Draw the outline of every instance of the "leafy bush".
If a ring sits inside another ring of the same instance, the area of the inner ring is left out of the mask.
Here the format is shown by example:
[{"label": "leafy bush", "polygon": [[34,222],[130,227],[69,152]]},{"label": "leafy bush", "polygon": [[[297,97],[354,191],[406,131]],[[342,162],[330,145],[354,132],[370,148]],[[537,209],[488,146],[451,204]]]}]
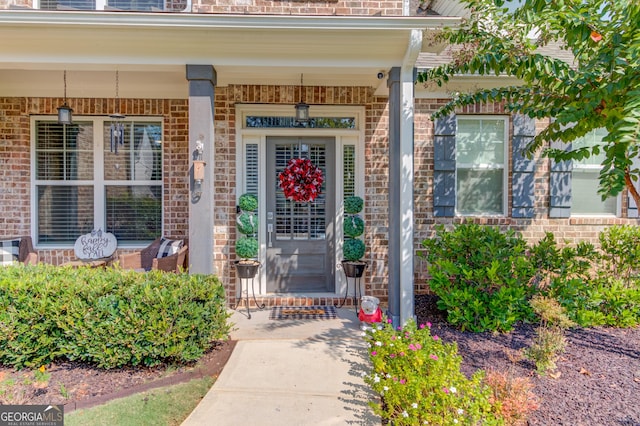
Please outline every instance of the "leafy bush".
[{"label": "leafy bush", "polygon": [[508,373],[496,371],[488,371],[485,377],[485,381],[492,391],[490,401],[499,417],[504,420],[505,425],[514,426],[526,425],[528,416],[539,407],[538,399],[533,392],[534,385],[528,377],[513,377]]},{"label": "leafy bush", "polygon": [[539,374],[544,374],[548,371],[554,371],[556,367],[555,361],[560,353],[563,352],[566,345],[566,340],[564,336],[564,329],[571,327],[575,324],[567,316],[564,309],[555,299],[538,295],[533,298],[530,303],[536,313],[540,318],[540,324],[536,331],[536,336],[533,342],[524,352],[525,356],[534,362],[537,370]]},{"label": "leafy bush", "polygon": [[257,257],[259,249],[258,241],[252,237],[245,236],[238,239],[235,247],[236,253],[240,258],[247,259],[251,259]]},{"label": "leafy bush", "polygon": [[495,413],[489,401],[492,391],[483,381],[483,372],[479,371],[468,379],[460,370],[462,358],[458,355],[456,343],[444,343],[436,336],[431,335],[429,325],[417,327],[414,322],[408,322],[404,328],[394,329],[390,323],[379,324],[366,328],[364,334],[369,347],[369,356],[373,367],[371,373],[365,377],[365,382],[382,397],[380,403],[370,403],[376,414],[386,421],[396,426],[425,424],[440,425],[462,424],[471,425],[479,424],[486,425],[502,424],[502,421]]},{"label": "leafy bush", "polygon": [[258,200],[256,196],[252,194],[247,193],[239,196],[239,206],[242,211],[247,212],[255,212],[258,208]]},{"label": "leafy bush", "polygon": [[352,196],[344,198],[344,212],[347,214],[357,214],[361,212],[363,208],[364,204],[364,200],[360,197],[356,196]]},{"label": "leafy bush", "polygon": [[627,225],[617,225],[606,229],[598,235],[603,255],[604,264],[601,272],[609,274],[613,273],[624,281],[627,286],[635,285],[636,287],[640,285],[640,227]]},{"label": "leafy bush", "polygon": [[238,216],[236,221],[237,223],[237,227],[240,233],[246,235],[252,235],[257,233],[258,229],[258,216],[250,213],[244,212]]},{"label": "leafy bush", "polygon": [[343,256],[344,260],[349,261],[358,261],[364,256],[366,248],[364,242],[359,239],[345,239],[343,247]]},{"label": "leafy bush", "polygon": [[0,269],[0,363],[20,368],[44,365],[59,359],[88,362],[102,368],[142,365],[151,366],[166,362],[187,362],[197,360],[211,347],[214,341],[227,338],[229,331],[223,288],[216,276],[179,274],[156,272],[140,273],[115,269],[64,268],[41,264],[29,267],[11,266]]},{"label": "leafy bush", "polygon": [[449,232],[441,225],[436,227],[436,237],[423,241],[423,247],[427,250],[421,255],[428,261],[430,274],[429,285],[431,290],[439,296],[438,307],[448,312],[448,322],[461,328],[478,332],[488,330],[509,331],[517,321],[533,319],[533,312],[527,301],[537,292],[534,277],[536,273],[535,260],[528,250],[525,240],[512,231],[502,232],[496,227],[466,223],[457,226]]},{"label": "leafy bush", "polygon": [[351,215],[344,218],[344,223],[343,228],[345,236],[351,238],[356,238],[363,234],[364,230],[364,220],[360,216],[356,215]]}]

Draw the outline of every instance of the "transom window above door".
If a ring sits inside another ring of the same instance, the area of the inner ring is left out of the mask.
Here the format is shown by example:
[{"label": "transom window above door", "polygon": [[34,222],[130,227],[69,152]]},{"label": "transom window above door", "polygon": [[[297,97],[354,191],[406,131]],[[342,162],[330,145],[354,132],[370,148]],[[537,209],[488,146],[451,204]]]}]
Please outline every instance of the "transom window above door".
[{"label": "transom window above door", "polygon": [[34,149],[33,165],[35,178],[33,192],[36,217],[35,224],[36,244],[63,245],[73,244],[78,236],[100,228],[115,235],[119,245],[140,244],[150,241],[162,234],[162,126],[160,121],[146,119],[125,121],[123,142],[116,151],[111,144],[111,122],[106,118],[82,117],[69,126],[45,119],[33,121]]},{"label": "transom window above door", "polygon": [[157,11],[176,12],[191,11],[191,0],[40,0],[38,5],[34,4],[34,8],[46,10],[114,10],[137,11]]}]

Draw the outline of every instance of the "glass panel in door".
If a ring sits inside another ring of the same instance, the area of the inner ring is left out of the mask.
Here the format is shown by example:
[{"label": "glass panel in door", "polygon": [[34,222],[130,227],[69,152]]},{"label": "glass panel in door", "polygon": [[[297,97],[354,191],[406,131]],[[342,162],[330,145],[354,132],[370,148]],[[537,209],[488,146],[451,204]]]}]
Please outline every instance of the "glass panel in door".
[{"label": "glass panel in door", "polygon": [[[335,200],[334,163],[335,139],[319,137],[267,137],[267,144],[267,223],[266,229],[267,253],[265,267],[267,282],[267,291],[273,293],[306,292],[334,292],[335,251],[334,242],[334,222]],[[284,170],[290,158],[308,158],[323,171],[324,179],[320,195],[312,202],[302,203],[286,199],[278,184],[278,176]]]}]

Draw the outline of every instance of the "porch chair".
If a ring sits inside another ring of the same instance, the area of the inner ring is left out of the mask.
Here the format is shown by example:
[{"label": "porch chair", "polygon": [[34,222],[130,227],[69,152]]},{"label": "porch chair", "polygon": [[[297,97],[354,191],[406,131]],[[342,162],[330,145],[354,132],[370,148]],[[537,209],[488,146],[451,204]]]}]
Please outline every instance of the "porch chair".
[{"label": "porch chair", "polygon": [[119,254],[119,264],[122,269],[131,269],[143,271],[158,270],[169,272],[179,272],[186,271],[188,267],[188,239],[172,239],[159,237],[150,244],[150,245],[138,252],[123,254]]},{"label": "porch chair", "polygon": [[17,262],[27,265],[35,265],[38,261],[38,255],[33,246],[31,236],[24,236],[16,238],[0,241],[0,266],[8,265]]}]

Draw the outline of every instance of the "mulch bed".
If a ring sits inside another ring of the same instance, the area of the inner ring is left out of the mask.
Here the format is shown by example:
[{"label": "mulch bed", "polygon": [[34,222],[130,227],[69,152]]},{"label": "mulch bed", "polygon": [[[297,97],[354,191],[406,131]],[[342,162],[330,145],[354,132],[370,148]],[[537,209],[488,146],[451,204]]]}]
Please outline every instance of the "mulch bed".
[{"label": "mulch bed", "polygon": [[74,362],[63,362],[47,366],[46,371],[51,374],[49,382],[45,385],[35,382],[33,370],[17,371],[11,368],[0,366],[0,404],[62,404],[66,413],[79,409],[99,405],[111,400],[160,387],[168,386],[207,376],[215,377],[219,375],[230,356],[236,343],[235,341],[227,341],[218,343],[196,363],[181,366],[167,365],[150,368],[143,367],[114,369],[109,370],[94,368],[86,364]]},{"label": "mulch bed", "polygon": [[534,391],[539,399],[540,408],[531,415],[528,424],[534,426],[554,426],[558,425],[577,426],[640,426],[640,328],[622,329],[600,327],[591,329],[578,328],[567,331],[567,348],[558,360],[556,377],[538,375],[533,364],[525,359],[519,359],[513,355],[530,344],[535,332],[531,325],[520,325],[509,333],[482,333],[462,332],[448,325],[442,312],[437,309],[435,296],[421,295],[416,297],[416,314],[418,323],[432,322],[432,334],[436,334],[446,342],[456,342],[463,361],[462,370],[468,375],[479,369],[511,372],[515,376],[530,377],[535,386]]}]

